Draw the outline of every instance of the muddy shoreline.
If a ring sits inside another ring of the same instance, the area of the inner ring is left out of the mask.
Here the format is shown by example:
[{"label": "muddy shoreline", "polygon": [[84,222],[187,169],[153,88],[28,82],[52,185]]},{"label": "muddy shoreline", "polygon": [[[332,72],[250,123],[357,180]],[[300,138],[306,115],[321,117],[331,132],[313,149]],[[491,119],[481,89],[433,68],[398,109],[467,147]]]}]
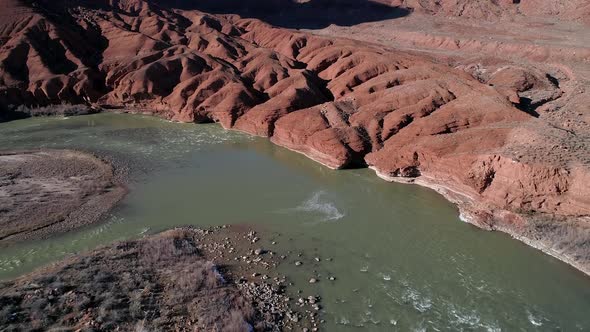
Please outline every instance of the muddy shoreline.
[{"label": "muddy shoreline", "polygon": [[100,221],[126,194],[124,166],[117,172],[111,161],[86,152],[68,150],[38,149],[40,150],[0,151],[0,221],[0,247],[27,240],[44,239],[58,233],[64,233]]}]

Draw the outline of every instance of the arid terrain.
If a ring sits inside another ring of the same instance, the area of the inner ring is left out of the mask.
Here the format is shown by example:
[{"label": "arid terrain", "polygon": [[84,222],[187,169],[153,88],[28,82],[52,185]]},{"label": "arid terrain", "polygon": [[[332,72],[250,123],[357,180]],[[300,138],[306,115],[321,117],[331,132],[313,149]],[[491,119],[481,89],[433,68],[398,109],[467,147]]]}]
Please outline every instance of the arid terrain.
[{"label": "arid terrain", "polygon": [[84,104],[93,109],[147,113],[180,122],[219,122],[223,127],[270,138],[272,142],[303,154],[331,168],[370,167],[387,180],[416,183],[433,188],[458,205],[464,219],[484,228],[505,231],[589,273],[590,157],[590,93],[589,2],[584,0],[451,1],[286,1],[203,2],[139,0],[109,1],[33,1],[1,0],[0,47],[0,118],[10,119],[28,115],[29,109],[54,104]]},{"label": "arid terrain", "polygon": [[56,233],[61,233],[96,222],[118,202],[126,194],[126,189],[110,164],[90,154],[67,150],[30,150],[28,151],[0,151],[0,246],[5,246],[20,241],[46,238]]},{"label": "arid terrain", "polygon": [[[167,330],[184,331],[279,331],[317,328],[319,322],[314,305],[319,307],[320,299],[312,296],[295,310],[295,300],[288,298],[285,292],[287,281],[274,270],[280,258],[274,252],[256,248],[253,239],[262,235],[243,227],[217,227],[208,230],[179,228],[141,239],[116,243],[85,254],[75,256],[12,281],[0,282],[0,325],[4,331],[43,331],[56,329],[81,330],[114,330],[137,331]],[[245,260],[233,260],[234,255]]]}]

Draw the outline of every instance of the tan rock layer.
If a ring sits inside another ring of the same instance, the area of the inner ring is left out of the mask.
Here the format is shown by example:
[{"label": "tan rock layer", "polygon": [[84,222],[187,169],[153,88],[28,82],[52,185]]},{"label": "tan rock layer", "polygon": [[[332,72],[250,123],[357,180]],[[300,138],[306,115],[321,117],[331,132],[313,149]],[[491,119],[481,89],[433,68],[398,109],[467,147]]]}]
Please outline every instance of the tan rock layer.
[{"label": "tan rock layer", "polygon": [[410,0],[376,0],[379,2],[394,6],[399,6],[411,9],[417,11],[437,15],[464,17],[481,19],[500,18],[505,18],[509,19],[520,16],[550,16],[561,19],[568,20],[579,20],[590,24],[590,3],[586,0],[497,0],[493,1],[487,0],[446,0],[432,1]]}]

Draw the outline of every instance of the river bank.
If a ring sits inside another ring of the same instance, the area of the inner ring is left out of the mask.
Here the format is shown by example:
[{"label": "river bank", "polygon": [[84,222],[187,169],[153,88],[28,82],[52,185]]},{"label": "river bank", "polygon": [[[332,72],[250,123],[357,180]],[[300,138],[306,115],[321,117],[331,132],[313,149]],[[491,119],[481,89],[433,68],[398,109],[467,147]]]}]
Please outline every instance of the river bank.
[{"label": "river bank", "polygon": [[[320,298],[312,295],[300,301],[287,297],[285,290],[289,283],[284,276],[277,274],[276,267],[286,257],[268,249],[257,248],[263,235],[247,226],[219,226],[208,229],[178,228],[140,239],[120,242],[96,249],[89,253],[76,255],[13,280],[0,283],[0,325],[9,330],[44,330],[56,327],[64,328],[101,330],[114,328],[133,329],[171,329],[185,331],[194,329],[212,331],[256,331],[317,330],[319,325]],[[301,308],[294,305],[301,302]]]}]

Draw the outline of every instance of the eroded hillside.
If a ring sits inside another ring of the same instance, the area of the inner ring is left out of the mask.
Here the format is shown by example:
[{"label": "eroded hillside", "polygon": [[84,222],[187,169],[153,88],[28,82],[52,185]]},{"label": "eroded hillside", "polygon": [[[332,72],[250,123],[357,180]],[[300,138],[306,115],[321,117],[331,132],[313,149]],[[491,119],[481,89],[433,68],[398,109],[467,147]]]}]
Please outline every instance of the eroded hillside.
[{"label": "eroded hillside", "polygon": [[[275,143],[304,154],[332,168],[371,166],[385,179],[411,179],[434,188],[458,203],[464,214],[473,221],[494,229],[497,217],[515,224],[523,223],[522,214],[540,213],[563,218],[590,216],[590,166],[587,159],[586,125],[573,123],[568,129],[556,125],[550,116],[539,116],[560,108],[548,108],[570,98],[585,98],[583,94],[570,94],[572,78],[567,70],[550,71],[531,67],[508,67],[486,62],[487,71],[466,61],[450,67],[445,54],[424,53],[365,38],[355,38],[341,31],[324,32],[325,36],[273,26],[247,15],[209,14],[182,2],[140,1],[31,1],[3,0],[0,57],[0,103],[7,118],[15,105],[86,104],[102,109],[123,109],[134,112],[144,112],[180,122],[217,122],[226,128],[269,137]],[[554,14],[565,18],[585,12],[586,1],[552,2],[556,6],[538,11],[533,1],[511,2],[439,2],[435,6],[413,1],[380,2],[389,6],[393,18],[415,11],[438,15],[480,17],[479,12],[496,17]],[[423,45],[436,44],[451,47],[448,40],[417,35],[409,39]],[[327,6],[335,4],[314,1],[293,6]],[[573,149],[575,153],[549,155],[562,147]],[[349,3],[352,13],[372,10]],[[269,11],[285,2],[269,2]],[[555,50],[554,59],[562,54]]]}]

